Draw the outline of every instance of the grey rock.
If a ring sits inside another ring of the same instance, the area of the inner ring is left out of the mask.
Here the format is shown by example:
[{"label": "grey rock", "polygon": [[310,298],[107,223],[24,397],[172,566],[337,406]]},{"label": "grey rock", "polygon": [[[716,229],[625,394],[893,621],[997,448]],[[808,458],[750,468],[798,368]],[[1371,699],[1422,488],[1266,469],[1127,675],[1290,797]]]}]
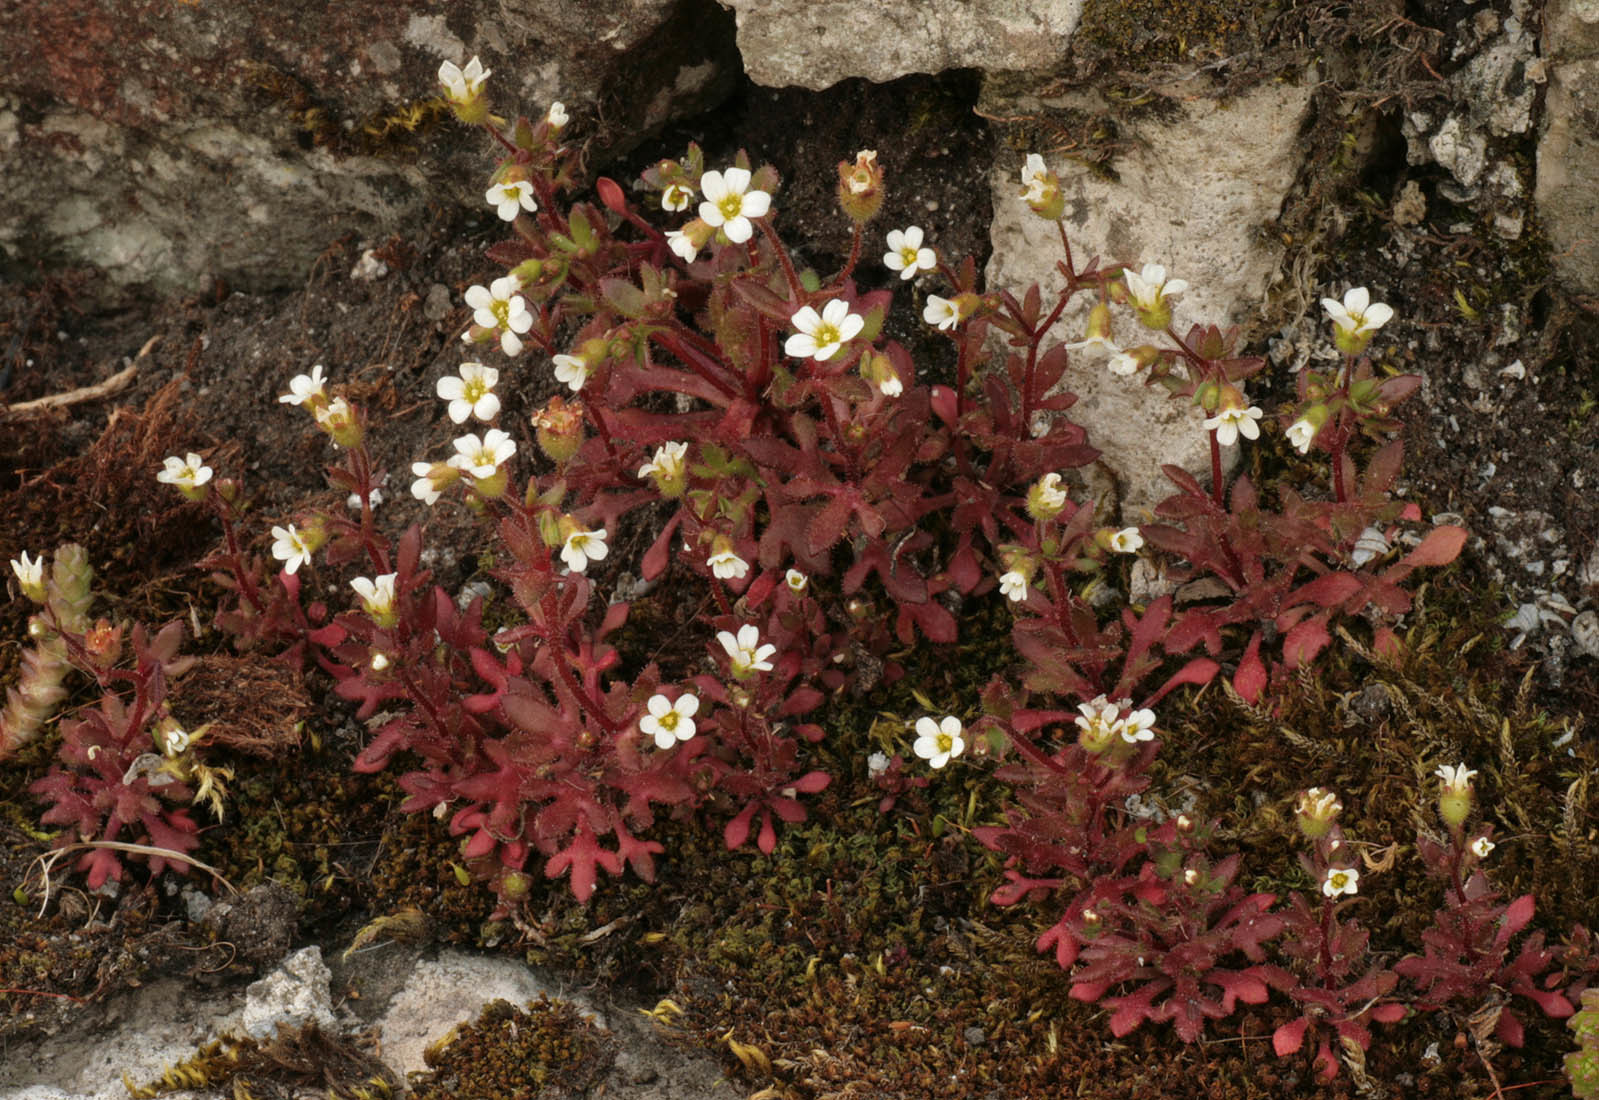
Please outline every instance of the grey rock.
[{"label": "grey rock", "polygon": [[1599,293],[1599,190],[1592,185],[1599,172],[1599,64],[1599,3],[1594,0],[1553,0],[1545,12],[1543,44],[1548,80],[1542,133],[1538,143],[1535,204],[1547,230],[1556,274],[1570,289],[1587,294]]},{"label": "grey rock", "polygon": [[[1068,203],[1066,227],[1078,265],[1097,254],[1102,262],[1159,263],[1191,288],[1174,302],[1174,325],[1180,333],[1196,322],[1226,325],[1242,319],[1262,302],[1277,265],[1278,251],[1256,229],[1276,215],[1299,167],[1298,131],[1309,104],[1309,85],[1265,85],[1225,103],[1199,96],[1187,85],[1179,118],[1167,122],[1146,120],[1127,136],[1128,153],[1116,163],[1120,181],[1109,181],[1066,162],[1055,163]],[[1101,361],[1075,356],[1063,383],[1081,399],[1068,415],[1084,427],[1122,487],[1122,522],[1144,522],[1151,507],[1174,490],[1159,470],[1162,464],[1179,464],[1207,482],[1210,475],[1208,440],[1197,409],[1169,398],[1163,389],[1109,373]],[[1061,284],[1054,267],[1062,252],[1056,228],[1033,214],[1019,198],[1019,166],[1013,163],[997,167],[991,177],[995,211],[987,286],[1020,292],[1036,280],[1048,295]],[[1125,347],[1151,340],[1128,311],[1119,311],[1113,336]],[[1059,321],[1056,336],[1069,342],[1082,338],[1087,305]],[[1037,109],[1041,101],[1021,99],[1012,106],[1017,114]],[[1072,106],[1071,100],[1050,100],[1050,106]]]},{"label": "grey rock", "polygon": [[314,1023],[331,1031],[335,1026],[330,994],[331,973],[322,960],[320,947],[310,946],[288,956],[275,971],[247,987],[245,1004],[240,1017],[240,1025],[245,1032],[258,1039],[272,1037],[280,1026],[294,1028]]},{"label": "grey rock", "polygon": [[758,83],[774,87],[795,85],[818,91],[852,76],[883,83],[912,73],[937,73],[948,69],[974,67],[995,71],[1044,68],[1058,61],[1078,25],[1084,0],[875,0],[871,4],[853,0],[718,0],[737,14],[737,41],[747,74]]},{"label": "grey rock", "polygon": [[486,91],[499,114],[538,116],[556,98],[569,105],[577,132],[593,140],[590,164],[635,143],[649,128],[708,107],[729,87],[737,71],[731,24],[709,0],[547,0],[538,4],[464,0],[435,15],[370,0],[308,6],[265,0],[192,5],[133,0],[122,3],[0,5],[0,194],[0,259],[97,266],[106,276],[101,288],[138,287],[158,293],[193,294],[220,279],[236,289],[263,290],[299,284],[330,241],[346,233],[376,241],[423,222],[430,207],[479,209],[493,154],[484,136],[429,108],[442,60],[463,63],[476,53],[492,72]]}]

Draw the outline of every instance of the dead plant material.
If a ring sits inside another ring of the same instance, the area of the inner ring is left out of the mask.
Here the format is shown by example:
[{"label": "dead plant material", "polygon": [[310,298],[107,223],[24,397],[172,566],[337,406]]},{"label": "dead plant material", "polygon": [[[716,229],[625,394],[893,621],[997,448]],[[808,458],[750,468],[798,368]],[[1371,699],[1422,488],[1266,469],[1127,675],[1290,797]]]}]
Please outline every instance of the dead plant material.
[{"label": "dead plant material", "polygon": [[297,677],[289,670],[275,664],[219,655],[199,657],[189,671],[174,683],[170,699],[173,715],[190,731],[206,726],[204,742],[260,758],[277,759],[300,745],[300,724],[312,705]]}]

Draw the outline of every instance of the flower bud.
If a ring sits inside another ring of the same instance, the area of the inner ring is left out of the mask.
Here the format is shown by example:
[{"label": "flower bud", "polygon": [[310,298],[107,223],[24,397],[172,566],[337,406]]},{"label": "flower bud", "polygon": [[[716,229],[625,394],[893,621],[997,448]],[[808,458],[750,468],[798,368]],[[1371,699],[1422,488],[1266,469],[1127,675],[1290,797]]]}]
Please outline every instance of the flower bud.
[{"label": "flower bud", "polygon": [[1065,202],[1058,175],[1047,167],[1041,155],[1034,153],[1027,156],[1022,175],[1023,190],[1019,193],[1035,214],[1044,219],[1053,221],[1061,218],[1064,214]]},{"label": "flower bud", "polygon": [[325,406],[315,411],[316,422],[321,429],[325,431],[336,445],[347,448],[357,447],[361,444],[364,434],[357,411],[342,397],[336,397]]},{"label": "flower bud", "polygon": [[115,665],[121,653],[121,627],[114,627],[106,618],[102,618],[84,635],[83,644],[92,661],[97,667],[108,669]]},{"label": "flower bud", "polygon": [[1302,793],[1295,809],[1296,821],[1303,836],[1312,841],[1317,840],[1327,835],[1334,821],[1343,808],[1335,793],[1318,787],[1313,787]]},{"label": "flower bud", "polygon": [[563,465],[577,453],[585,440],[584,421],[584,408],[581,402],[575,400],[569,404],[559,395],[551,398],[545,408],[532,415],[531,422],[536,431],[536,441],[541,450],[557,465]]},{"label": "flower bud", "polygon": [[903,391],[903,383],[888,356],[872,348],[867,348],[860,358],[859,368],[862,378],[886,397],[898,397]]},{"label": "flower bud", "polygon": [[1471,779],[1478,773],[1462,764],[1452,766],[1442,765],[1433,773],[1442,780],[1438,804],[1440,816],[1451,829],[1456,830],[1462,828],[1472,808],[1473,794]]},{"label": "flower bud", "polygon": [[1307,454],[1314,440],[1327,420],[1330,411],[1325,404],[1315,404],[1306,409],[1297,421],[1288,427],[1285,433],[1289,441],[1300,454]]},{"label": "flower bud", "polygon": [[838,199],[843,212],[858,225],[862,225],[875,216],[881,207],[884,199],[882,169],[877,163],[875,150],[863,150],[858,153],[854,164],[844,160],[838,163]]},{"label": "flower bud", "polygon": [[449,61],[444,62],[439,69],[438,78],[446,99],[455,114],[461,121],[470,125],[476,125],[485,121],[488,116],[488,104],[482,92],[482,85],[491,72],[484,70],[479,59],[474,56],[464,69]]}]

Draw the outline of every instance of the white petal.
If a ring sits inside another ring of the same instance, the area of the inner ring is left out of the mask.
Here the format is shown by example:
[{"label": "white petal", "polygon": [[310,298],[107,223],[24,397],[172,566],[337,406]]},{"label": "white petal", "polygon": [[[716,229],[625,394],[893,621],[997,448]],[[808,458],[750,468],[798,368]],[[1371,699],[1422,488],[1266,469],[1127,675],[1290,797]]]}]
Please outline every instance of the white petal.
[{"label": "white petal", "polygon": [[700,185],[700,191],[708,201],[702,205],[702,218],[705,206],[713,206],[727,196],[729,190],[721,172],[713,170],[704,173],[701,178]]},{"label": "white petal", "polygon": [[752,176],[748,169],[734,167],[726,170],[722,177],[725,182],[728,192],[743,195],[748,189]]},{"label": "white petal", "polygon": [[730,241],[736,244],[741,244],[747,242],[753,234],[753,226],[747,217],[739,216],[725,223],[723,231]]},{"label": "white petal", "polygon": [[743,195],[742,214],[750,218],[760,218],[769,214],[771,197],[767,192],[756,190]]},{"label": "white petal", "polygon": [[1343,299],[1343,306],[1349,315],[1358,315],[1364,313],[1370,304],[1370,296],[1367,287],[1355,287],[1347,290]]},{"label": "white petal", "polygon": [[793,327],[806,334],[813,334],[823,321],[812,306],[805,306],[792,315],[791,320]]}]

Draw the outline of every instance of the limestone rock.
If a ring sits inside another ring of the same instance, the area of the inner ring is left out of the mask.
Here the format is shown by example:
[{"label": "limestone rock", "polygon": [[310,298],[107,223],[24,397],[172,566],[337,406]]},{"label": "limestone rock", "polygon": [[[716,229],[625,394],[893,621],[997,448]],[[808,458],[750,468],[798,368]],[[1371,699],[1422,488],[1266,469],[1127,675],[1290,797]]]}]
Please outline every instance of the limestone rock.
[{"label": "limestone rock", "polygon": [[1548,78],[1543,129],[1538,146],[1535,203],[1546,228],[1556,272],[1574,291],[1599,295],[1599,194],[1592,182],[1599,177],[1599,0],[1554,0],[1546,9],[1543,39]]},{"label": "limestone rock", "polygon": [[546,0],[537,4],[465,0],[429,13],[377,0],[305,5],[279,0],[241,0],[226,4],[133,0],[55,0],[0,6],[0,189],[8,199],[0,218],[0,256],[32,270],[34,262],[97,265],[113,284],[191,295],[220,279],[238,289],[259,290],[303,283],[311,263],[342,233],[376,242],[422,222],[431,205],[479,207],[493,155],[483,135],[455,123],[434,101],[438,64],[479,55],[492,72],[487,91],[503,113],[538,114],[555,98],[566,102],[583,136],[596,135],[596,155],[634,142],[648,128],[711,105],[737,72],[729,18],[709,0]]},{"label": "limestone rock", "polygon": [[[1276,215],[1299,166],[1295,140],[1309,103],[1309,86],[1265,85],[1227,103],[1201,98],[1185,102],[1180,120],[1144,123],[1129,139],[1129,151],[1115,163],[1119,181],[1107,181],[1064,162],[1054,164],[1068,200],[1066,226],[1078,266],[1096,254],[1102,262],[1161,263],[1171,278],[1186,279],[1191,288],[1174,302],[1175,328],[1182,333],[1193,323],[1228,325],[1242,320],[1261,303],[1277,264],[1277,250],[1261,242],[1258,227]],[[1142,522],[1153,505],[1173,491],[1159,467],[1177,463],[1209,481],[1209,448],[1198,411],[1169,398],[1165,390],[1111,374],[1098,359],[1077,357],[1064,382],[1081,399],[1068,415],[1084,426],[1120,482],[1124,522]],[[1021,289],[1036,281],[1049,292],[1061,284],[1053,266],[1062,256],[1055,227],[1035,216],[1018,197],[1018,165],[997,166],[992,177],[995,211],[987,286]],[[1130,312],[1117,312],[1115,338],[1127,347],[1147,341]],[[1082,338],[1086,307],[1061,319],[1056,332],[1068,341]],[[1016,113],[1028,112],[1030,104],[1018,102]]]},{"label": "limestone rock", "polygon": [[954,68],[1017,70],[1048,67],[1059,59],[1078,24],[1084,0],[875,0],[871,4],[853,0],[718,0],[737,13],[737,42],[747,73],[755,82],[773,87],[795,85],[818,91],[853,76],[881,83],[914,73],[935,73]]},{"label": "limestone rock", "polygon": [[331,973],[323,962],[319,946],[310,946],[286,957],[277,969],[247,988],[245,1004],[240,1017],[240,1025],[247,1034],[258,1039],[271,1038],[280,1026],[295,1028],[314,1023],[330,1031],[336,1027],[331,1005],[330,987]]}]

